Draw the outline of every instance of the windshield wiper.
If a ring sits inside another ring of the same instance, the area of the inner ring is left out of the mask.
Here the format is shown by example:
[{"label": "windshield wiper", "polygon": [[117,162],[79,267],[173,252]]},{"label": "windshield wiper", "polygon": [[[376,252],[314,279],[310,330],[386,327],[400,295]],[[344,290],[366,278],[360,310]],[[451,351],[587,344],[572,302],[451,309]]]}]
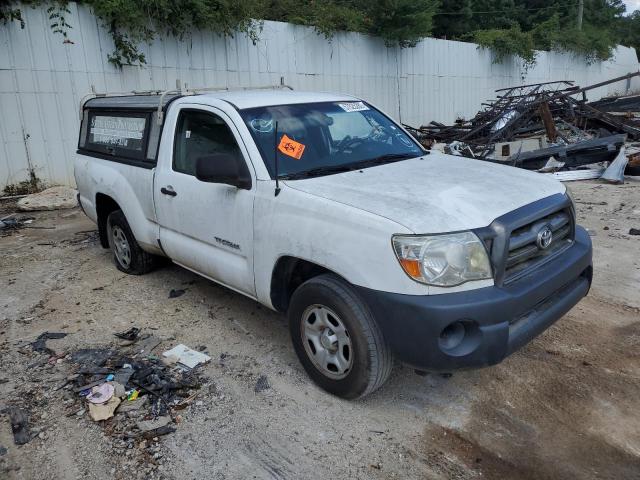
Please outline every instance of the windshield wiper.
[{"label": "windshield wiper", "polygon": [[393,154],[386,154],[370,159],[352,163],[340,165],[331,165],[314,168],[304,171],[286,174],[279,177],[281,179],[295,180],[296,179],[327,175],[351,171],[375,165],[379,165],[416,157],[417,155],[405,153],[403,154],[395,153]]},{"label": "windshield wiper", "polygon": [[347,172],[355,169],[349,165],[334,165],[332,166],[326,166],[314,168],[307,170],[299,172],[290,173],[280,176],[280,179],[287,179],[291,180],[332,174],[337,173]]}]

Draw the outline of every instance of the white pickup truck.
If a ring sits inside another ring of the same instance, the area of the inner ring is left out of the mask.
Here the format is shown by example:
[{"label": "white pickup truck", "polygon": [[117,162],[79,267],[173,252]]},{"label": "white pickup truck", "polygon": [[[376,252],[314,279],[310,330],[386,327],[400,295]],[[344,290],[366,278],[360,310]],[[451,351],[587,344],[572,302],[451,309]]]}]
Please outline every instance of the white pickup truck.
[{"label": "white pickup truck", "polygon": [[102,246],[112,250],[115,264],[123,272],[140,275],[151,270],[160,256],[249,297],[274,310],[288,313],[292,342],[307,373],[322,388],[344,398],[359,398],[379,388],[389,376],[394,358],[420,370],[445,371],[496,364],[558,320],[589,292],[592,275],[591,241],[585,230],[576,225],[574,205],[564,186],[551,178],[520,169],[426,151],[399,124],[365,101],[348,95],[263,89],[204,93],[178,92],[155,95],[100,96],[84,101],[75,174],[82,209],[98,225]]}]

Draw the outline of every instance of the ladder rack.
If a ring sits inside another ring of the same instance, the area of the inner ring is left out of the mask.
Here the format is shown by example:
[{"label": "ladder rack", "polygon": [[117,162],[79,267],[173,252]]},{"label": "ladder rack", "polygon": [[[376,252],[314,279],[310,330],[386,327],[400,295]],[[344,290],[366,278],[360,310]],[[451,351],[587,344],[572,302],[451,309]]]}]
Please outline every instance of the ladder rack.
[{"label": "ladder rack", "polygon": [[163,105],[165,97],[173,94],[181,96],[196,95],[202,93],[220,91],[257,90],[284,89],[294,90],[292,87],[284,83],[284,77],[281,77],[281,83],[273,85],[235,87],[189,87],[184,83],[184,87],[179,79],[176,82],[176,88],[167,90],[156,89],[150,90],[136,90],[125,92],[97,92],[94,85],[91,86],[91,93],[83,96],[80,102],[79,115],[82,120],[84,106],[87,101],[93,98],[115,97],[122,96],[142,96],[159,95],[159,100],[156,112],[157,124],[162,125],[164,118]]}]

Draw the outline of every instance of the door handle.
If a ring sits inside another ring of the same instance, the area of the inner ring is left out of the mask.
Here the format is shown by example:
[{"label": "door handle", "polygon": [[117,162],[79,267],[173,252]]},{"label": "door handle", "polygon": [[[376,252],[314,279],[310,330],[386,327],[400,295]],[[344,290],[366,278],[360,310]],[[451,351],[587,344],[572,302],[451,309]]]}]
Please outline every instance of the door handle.
[{"label": "door handle", "polygon": [[168,187],[162,187],[160,190],[162,194],[172,196],[177,196],[177,192],[173,190],[174,189],[170,186],[166,186]]}]

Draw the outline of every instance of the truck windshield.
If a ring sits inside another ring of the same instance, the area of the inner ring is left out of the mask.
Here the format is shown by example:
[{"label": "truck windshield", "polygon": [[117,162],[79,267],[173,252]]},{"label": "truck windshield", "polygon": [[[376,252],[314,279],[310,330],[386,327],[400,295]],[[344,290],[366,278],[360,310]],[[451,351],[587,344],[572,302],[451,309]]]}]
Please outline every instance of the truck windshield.
[{"label": "truck windshield", "polygon": [[278,174],[280,178],[297,179],[332,174],[416,157],[425,154],[416,142],[380,112],[362,101],[352,101],[272,106],[246,109],[240,111],[259,149],[272,178],[275,178],[274,155],[278,154]]}]

